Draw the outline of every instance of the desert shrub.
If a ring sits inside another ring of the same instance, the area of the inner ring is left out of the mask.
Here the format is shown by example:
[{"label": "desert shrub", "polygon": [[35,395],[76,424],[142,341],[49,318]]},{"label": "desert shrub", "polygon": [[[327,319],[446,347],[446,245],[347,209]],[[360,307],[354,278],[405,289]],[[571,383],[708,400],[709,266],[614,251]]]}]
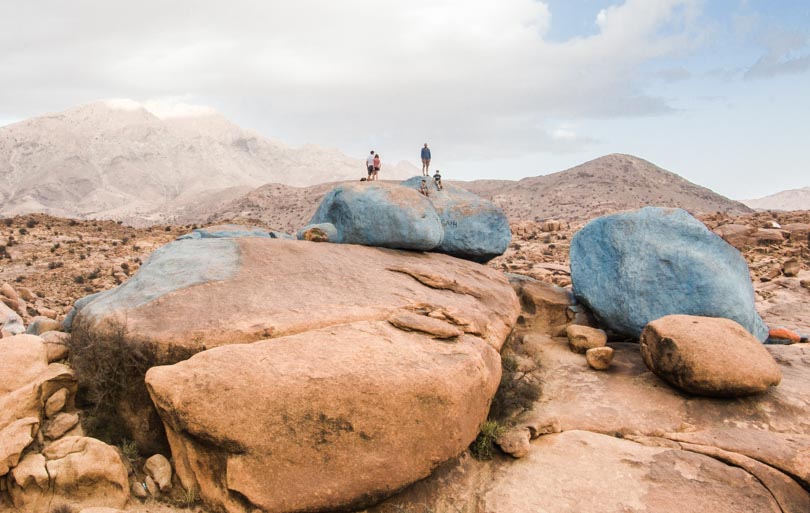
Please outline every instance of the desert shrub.
[{"label": "desert shrub", "polygon": [[71,505],[64,503],[59,505],[58,505],[50,509],[50,513],[76,513],[76,511]]},{"label": "desert shrub", "polygon": [[21,235],[26,235],[28,234],[28,230],[25,228],[19,228],[18,233]]},{"label": "desert shrub", "polygon": [[77,402],[85,411],[83,427],[88,434],[111,444],[123,446],[124,442],[132,438],[130,430],[117,412],[124,399],[128,404],[153,407],[144,381],[145,371],[156,365],[172,364],[187,359],[197,351],[183,348],[174,348],[159,356],[155,344],[145,337],[134,335],[128,331],[124,323],[108,321],[102,326],[94,326],[91,330],[87,321],[80,317],[74,321],[71,332],[69,362],[75,373],[79,386]]},{"label": "desert shrub", "polygon": [[99,268],[95,268],[87,277],[89,280],[93,280],[97,279],[100,275],[101,271]]},{"label": "desert shrub", "polygon": [[84,276],[80,275],[76,275],[75,277],[74,275],[73,281],[77,284],[83,284],[85,283],[85,279]]},{"label": "desert shrub", "polygon": [[3,222],[6,227],[10,227],[13,223],[13,219],[11,218],[5,218],[4,217]]},{"label": "desert shrub", "polygon": [[539,382],[529,374],[518,370],[517,361],[511,352],[512,339],[510,338],[505,345],[502,351],[501,358],[502,374],[500,384],[492,403],[489,414],[489,418],[497,421],[504,422],[524,411],[531,409],[534,403],[541,397],[541,387]]},{"label": "desert shrub", "polygon": [[74,219],[70,219],[68,222],[68,226],[72,226],[71,227],[78,225],[78,221]]},{"label": "desert shrub", "polygon": [[38,223],[35,219],[28,219],[26,223],[26,227],[30,229],[34,228]]},{"label": "desert shrub", "polygon": [[472,456],[479,460],[491,460],[494,456],[496,451],[495,446],[495,440],[504,433],[505,428],[495,420],[488,420],[482,426],[478,436],[475,441],[471,444],[470,449]]}]

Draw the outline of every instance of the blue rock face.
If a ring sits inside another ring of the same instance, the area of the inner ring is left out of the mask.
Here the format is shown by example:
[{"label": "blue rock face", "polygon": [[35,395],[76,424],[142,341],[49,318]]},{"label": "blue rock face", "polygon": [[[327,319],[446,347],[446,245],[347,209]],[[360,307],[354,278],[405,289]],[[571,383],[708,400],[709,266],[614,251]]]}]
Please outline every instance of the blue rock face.
[{"label": "blue rock face", "polygon": [[[430,194],[428,198],[439,216],[445,233],[442,241],[433,251],[483,263],[504,253],[511,240],[511,232],[507,218],[501,209],[491,202],[456,186],[445,184],[441,191],[437,189],[432,178],[427,177]],[[416,176],[405,181],[401,184],[419,192],[422,176]]]},{"label": "blue rock face", "polygon": [[747,264],[739,252],[705,227],[702,223],[683,210],[647,207],[640,210],[601,217],[590,222],[573,237],[570,250],[571,274],[575,296],[592,310],[602,324],[618,333],[638,338],[648,322],[670,314],[681,314],[727,318],[738,322],[761,341],[767,340],[768,329],[756,311],[754,304],[754,293]]},{"label": "blue rock face", "polygon": [[430,251],[441,243],[444,233],[439,217],[430,202],[422,195],[411,189],[397,185],[378,183],[360,182],[340,185],[325,196],[309,224],[331,223],[337,231],[336,238],[332,242],[402,249]]},{"label": "blue rock face", "polygon": [[193,230],[191,233],[180,236],[176,240],[182,240],[208,238],[230,238],[254,236],[275,238],[267,230],[257,227],[231,224],[229,225],[220,225],[197,229]]}]

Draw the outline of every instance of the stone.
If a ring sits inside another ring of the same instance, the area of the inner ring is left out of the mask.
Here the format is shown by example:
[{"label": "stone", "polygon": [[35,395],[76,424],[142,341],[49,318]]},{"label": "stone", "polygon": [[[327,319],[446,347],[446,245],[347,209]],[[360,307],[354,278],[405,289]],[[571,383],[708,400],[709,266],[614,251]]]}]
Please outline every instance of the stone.
[{"label": "stone", "polygon": [[792,277],[797,276],[801,269],[799,261],[795,258],[791,258],[782,263],[782,272],[785,276]]},{"label": "stone", "polygon": [[36,335],[40,335],[49,331],[57,331],[61,330],[62,325],[60,322],[50,318],[42,316],[37,316],[32,319],[26,332],[27,334]]},{"label": "stone", "polygon": [[191,233],[179,236],[176,240],[183,240],[205,238],[225,238],[248,237],[271,237],[269,231],[261,227],[230,224],[224,225],[215,225],[203,228],[194,229]]},{"label": "stone", "polygon": [[601,217],[590,222],[573,236],[570,249],[571,273],[575,297],[589,307],[601,325],[619,334],[637,338],[646,324],[665,315],[680,314],[727,318],[738,322],[762,342],[767,338],[767,328],[754,307],[754,293],[747,264],[739,252],[682,209],[647,207],[640,210]]},{"label": "stone", "polygon": [[9,494],[15,508],[26,513],[48,511],[49,504],[67,503],[77,508],[98,507],[124,508],[129,496],[129,486],[126,469],[116,449],[98,440],[82,437],[66,437],[52,443],[44,448],[41,454],[29,453],[12,472],[9,481]]},{"label": "stone", "polygon": [[37,297],[29,288],[25,287],[19,287],[17,291],[20,298],[27,302],[31,302],[36,301]]},{"label": "stone", "polygon": [[507,430],[504,434],[496,438],[495,443],[503,452],[517,459],[525,457],[531,449],[531,432],[526,426],[520,426],[515,428]]},{"label": "stone", "polygon": [[791,344],[800,343],[802,338],[801,335],[793,331],[783,327],[771,328],[769,331],[769,335],[767,343],[772,344]]},{"label": "stone", "polygon": [[0,295],[4,296],[10,299],[15,301],[20,299],[19,295],[11,285],[7,283],[3,283],[0,287]]},{"label": "stone", "polygon": [[564,332],[569,324],[589,325],[593,323],[590,313],[585,310],[584,305],[579,305],[570,290],[547,283],[513,275],[508,278],[520,300],[523,311],[517,322],[521,327],[532,331],[553,334],[557,332]]},{"label": "stone", "polygon": [[144,482],[147,491],[151,496],[156,497],[160,494],[160,490],[154,480],[151,476],[147,476],[144,478]]},{"label": "stone", "polygon": [[36,417],[27,417],[14,422],[4,428],[0,429],[0,477],[4,476],[13,468],[18,464],[22,453],[34,440],[39,426],[39,419]]},{"label": "stone", "polygon": [[131,495],[139,499],[144,499],[148,498],[149,494],[148,489],[145,483],[137,482],[132,482],[131,484],[130,491]]},{"label": "stone", "polygon": [[[155,252],[125,284],[94,299],[80,310],[74,321],[74,336],[81,332],[103,340],[108,326],[126,324],[127,339],[139,343],[145,339],[154,350],[154,365],[171,365],[196,353],[229,344],[244,344],[338,326],[373,324],[404,336],[405,332],[393,327],[387,320],[401,313],[417,313],[426,319],[430,313],[442,311],[442,321],[464,333],[450,343],[436,340],[428,332],[408,332],[409,337],[442,346],[449,352],[467,344],[470,338],[482,341],[498,351],[514,325],[519,309],[518,299],[502,272],[442,254],[411,252],[344,244],[316,244],[269,238],[245,237],[233,239],[199,239],[173,242]],[[140,450],[154,453],[168,450],[164,426],[147,395],[128,394],[118,406],[130,438],[136,442]],[[180,476],[179,456],[174,455],[175,471]],[[333,344],[350,344],[348,339]]]},{"label": "stone", "polygon": [[157,485],[161,491],[166,491],[172,487],[172,468],[171,464],[165,456],[159,454],[155,454],[146,460],[144,467],[144,473],[151,477]]},{"label": "stone", "polygon": [[391,317],[388,322],[398,328],[408,331],[415,331],[428,334],[438,339],[447,339],[459,337],[465,333],[462,330],[447,322],[418,314],[406,312]]},{"label": "stone", "polygon": [[57,318],[57,313],[55,310],[43,307],[38,307],[37,310],[41,316],[54,320]]},{"label": "stone", "polygon": [[368,505],[430,474],[435,467],[464,451],[475,438],[486,417],[501,374],[497,350],[479,338],[465,333],[452,345],[417,332],[399,330],[387,322],[367,321],[335,326],[260,342],[214,348],[171,366],[153,367],[146,374],[146,384],[166,427],[178,476],[185,489],[197,489],[208,507],[236,513],[253,508],[269,512],[347,509]]},{"label": "stone", "polygon": [[574,352],[580,354],[585,354],[589,349],[606,346],[607,340],[607,334],[602,330],[586,326],[576,325],[569,325],[566,329],[566,334],[568,338],[570,348]]},{"label": "stone", "polygon": [[589,366],[596,370],[604,370],[610,367],[611,362],[613,358],[614,350],[610,347],[595,347],[587,350],[586,353],[586,359]]},{"label": "stone", "polygon": [[[511,232],[508,220],[502,209],[491,202],[455,185],[445,184],[442,190],[436,190],[434,185],[430,184],[431,192],[427,199],[438,214],[444,233],[441,243],[432,250],[483,263],[503,254],[508,247],[511,240]],[[418,192],[423,177],[416,176],[402,182],[400,184]]]},{"label": "stone", "polygon": [[714,232],[735,248],[739,250],[742,250],[754,245],[755,241],[751,237],[755,231],[755,229],[747,225],[729,224],[718,226],[714,231]]},{"label": "stone", "polygon": [[807,241],[810,234],[810,223],[791,223],[783,226],[784,230],[790,233],[791,240],[802,240]]},{"label": "stone", "polygon": [[13,335],[21,334],[25,332],[23,321],[19,314],[0,301],[0,329]]},{"label": "stone", "polygon": [[54,440],[61,437],[73,428],[78,425],[79,421],[78,415],[74,413],[58,413],[46,423],[43,432],[46,439]]},{"label": "stone", "polygon": [[759,341],[738,324],[728,319],[678,315],[670,315],[652,322],[645,328],[640,341],[640,352],[648,368],[665,381],[680,389],[691,393],[716,397],[738,397],[762,392],[781,382],[781,371],[773,358]]},{"label": "stone", "polygon": [[284,232],[274,231],[270,231],[269,234],[270,238],[281,239],[291,240],[295,240],[297,238],[296,237],[290,234]]},{"label": "stone", "polygon": [[759,245],[768,245],[781,244],[785,239],[782,230],[776,229],[757,229],[752,236]]},{"label": "stone", "polygon": [[438,215],[429,200],[416,191],[399,185],[375,182],[375,183],[351,183],[339,185],[325,196],[308,225],[330,223],[336,228],[335,238],[329,238],[330,242],[392,248],[431,251],[441,243],[444,236],[444,230]]},{"label": "stone", "polygon": [[70,391],[65,388],[61,388],[49,397],[45,403],[45,407],[44,412],[47,418],[53,418],[58,413],[63,410],[67,403],[67,401],[70,396]]},{"label": "stone", "polygon": [[297,238],[300,240],[304,240],[312,242],[336,242],[338,237],[337,230],[333,224],[329,223],[319,223],[317,224],[311,224],[304,227],[297,232]]},{"label": "stone", "polygon": [[78,299],[62,321],[62,329],[66,332],[70,332],[72,328],[72,323],[75,316],[87,305],[93,301],[103,296],[107,291],[102,291]]}]

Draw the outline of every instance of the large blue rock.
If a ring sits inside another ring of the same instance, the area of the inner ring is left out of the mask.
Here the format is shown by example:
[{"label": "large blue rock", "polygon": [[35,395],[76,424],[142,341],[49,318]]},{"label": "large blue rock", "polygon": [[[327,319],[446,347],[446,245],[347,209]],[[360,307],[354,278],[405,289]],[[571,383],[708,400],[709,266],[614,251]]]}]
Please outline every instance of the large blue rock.
[{"label": "large blue rock", "polygon": [[647,207],[640,210],[601,217],[590,222],[573,237],[570,250],[571,275],[575,297],[589,306],[601,323],[618,333],[638,338],[648,322],[670,314],[681,314],[727,318],[738,322],[761,341],[767,340],[768,329],[756,311],[754,304],[754,294],[747,265],[740,253],[684,210]]},{"label": "large blue rock", "polygon": [[[427,177],[429,188],[429,200],[438,214],[444,229],[444,236],[441,243],[432,251],[444,253],[454,256],[483,263],[503,254],[511,241],[511,232],[508,220],[502,210],[493,203],[459,187],[444,183],[443,190],[438,190],[432,178]],[[416,176],[402,182],[402,185],[419,191],[423,177]]]},{"label": "large blue rock", "polygon": [[179,236],[176,240],[183,240],[207,238],[232,238],[253,236],[275,238],[272,233],[265,229],[260,227],[230,224],[218,225],[195,229],[190,233]]},{"label": "large blue rock", "polygon": [[412,189],[393,184],[374,182],[356,182],[337,186],[325,196],[309,224],[331,223],[338,232],[334,240],[330,237],[330,242],[356,244],[401,249],[430,251],[441,243],[444,233],[439,217],[430,202],[422,195]]}]

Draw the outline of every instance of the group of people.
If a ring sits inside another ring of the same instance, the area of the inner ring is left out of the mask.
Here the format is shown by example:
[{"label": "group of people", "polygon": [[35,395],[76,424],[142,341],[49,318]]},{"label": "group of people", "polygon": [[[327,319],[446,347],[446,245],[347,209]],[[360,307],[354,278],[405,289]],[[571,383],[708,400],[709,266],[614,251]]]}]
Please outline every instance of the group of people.
[{"label": "group of people", "polygon": [[[379,154],[372,149],[366,160],[368,176],[361,181],[374,181],[378,180],[379,172],[381,168],[381,162]],[[426,142],[421,150],[422,170],[422,176],[429,177],[429,168],[431,157],[431,152]],[[440,172],[437,168],[433,177],[434,183],[438,191],[443,190]],[[423,177],[420,188],[420,192],[426,196],[430,195],[426,180]]]}]

